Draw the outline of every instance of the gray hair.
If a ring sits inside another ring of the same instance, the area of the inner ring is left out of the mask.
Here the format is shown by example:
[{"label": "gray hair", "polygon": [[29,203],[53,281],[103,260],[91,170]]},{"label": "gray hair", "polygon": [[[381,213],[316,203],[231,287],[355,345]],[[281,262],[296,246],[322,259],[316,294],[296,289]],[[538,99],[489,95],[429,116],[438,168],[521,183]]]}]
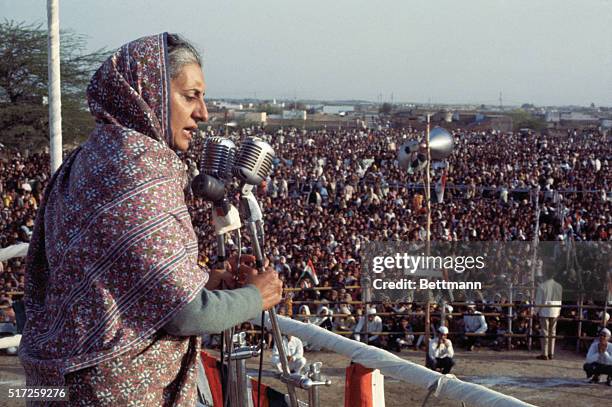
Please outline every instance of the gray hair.
[{"label": "gray hair", "polygon": [[167,36],[167,41],[169,65],[169,73],[171,79],[175,79],[179,74],[184,66],[191,64],[196,64],[201,67],[202,66],[200,54],[194,46],[188,41],[179,35],[169,33]]}]

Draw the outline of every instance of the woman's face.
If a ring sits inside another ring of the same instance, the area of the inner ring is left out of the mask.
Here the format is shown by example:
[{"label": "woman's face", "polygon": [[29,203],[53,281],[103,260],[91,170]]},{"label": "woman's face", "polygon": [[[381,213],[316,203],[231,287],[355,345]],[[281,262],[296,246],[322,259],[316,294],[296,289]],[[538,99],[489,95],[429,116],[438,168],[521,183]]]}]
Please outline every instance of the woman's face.
[{"label": "woman's face", "polygon": [[194,134],[196,134],[198,121],[208,121],[208,112],[204,102],[205,88],[205,83],[203,73],[201,67],[196,64],[190,64],[184,66],[178,76],[171,80],[170,85],[170,121],[174,144],[177,149],[181,151],[187,151]]}]

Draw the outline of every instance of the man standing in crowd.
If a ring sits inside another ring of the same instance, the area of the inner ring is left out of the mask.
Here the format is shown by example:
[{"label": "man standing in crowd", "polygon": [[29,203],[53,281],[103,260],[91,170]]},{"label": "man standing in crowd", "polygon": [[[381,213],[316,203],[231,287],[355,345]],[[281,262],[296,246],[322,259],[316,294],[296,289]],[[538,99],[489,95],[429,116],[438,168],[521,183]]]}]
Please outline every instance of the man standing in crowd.
[{"label": "man standing in crowd", "polygon": [[483,334],[487,332],[488,327],[485,319],[481,312],[476,310],[476,307],[474,303],[469,303],[467,307],[467,314],[463,315],[464,323],[466,348],[469,352],[473,350],[478,338],[476,335],[466,335],[469,334]]},{"label": "man standing in crowd", "polygon": [[[539,285],[536,292],[535,305],[545,305],[536,309],[539,315],[541,336],[540,340],[542,353],[537,358],[543,360],[550,360],[554,358],[555,342],[557,318],[559,318],[562,301],[562,286],[551,276]],[[550,305],[559,305],[557,307]]]},{"label": "man standing in crowd", "polygon": [[433,370],[441,370],[442,375],[450,372],[455,363],[453,359],[454,353],[452,343],[448,338],[449,329],[445,326],[441,326],[438,330],[438,336],[429,342],[429,347],[427,357],[427,367]]},{"label": "man standing in crowd", "polygon": [[590,347],[586,357],[586,362],[583,367],[583,368],[586,373],[590,383],[598,383],[600,374],[606,374],[607,376],[606,384],[611,387],[612,377],[612,345],[609,341],[611,334],[610,330],[605,328],[600,331],[598,339],[594,340]]}]

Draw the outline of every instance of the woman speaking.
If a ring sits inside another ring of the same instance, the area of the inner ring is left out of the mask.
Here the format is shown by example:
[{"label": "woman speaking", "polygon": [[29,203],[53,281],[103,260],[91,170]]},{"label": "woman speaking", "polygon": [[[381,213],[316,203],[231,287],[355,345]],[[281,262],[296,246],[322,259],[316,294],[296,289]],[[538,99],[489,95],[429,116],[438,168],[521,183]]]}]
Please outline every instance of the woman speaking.
[{"label": "woman speaking", "polygon": [[[197,265],[198,246],[184,198],[187,177],[184,165],[175,152],[187,150],[199,121],[206,121],[208,116],[204,100],[205,84],[199,55],[191,45],[176,35],[164,33],[139,39],[120,47],[95,73],[87,90],[88,103],[97,125],[87,141],[68,156],[51,180],[38,213],[28,256],[25,297],[27,319],[20,348],[20,359],[25,369],[27,386],[67,386],[70,405],[107,405],[194,406],[198,398],[197,381],[201,334],[208,332],[215,333],[257,316],[280,301],[282,284],[273,271],[259,274],[248,263],[254,259],[243,256],[244,264],[228,266],[227,271],[202,269]],[[215,290],[223,280],[232,285],[236,272],[243,275],[245,286],[231,290]]]}]

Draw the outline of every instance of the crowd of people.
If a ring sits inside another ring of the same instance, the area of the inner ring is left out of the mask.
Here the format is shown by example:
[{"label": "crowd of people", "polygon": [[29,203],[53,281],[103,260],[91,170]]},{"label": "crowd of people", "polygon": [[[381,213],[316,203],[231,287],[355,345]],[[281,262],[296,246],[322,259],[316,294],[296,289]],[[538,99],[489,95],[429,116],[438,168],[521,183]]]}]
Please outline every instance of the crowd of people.
[{"label": "crowd of people", "polygon": [[[36,212],[41,201],[45,187],[49,178],[49,154],[39,153],[30,155],[26,157],[17,151],[10,151],[5,149],[0,151],[1,156],[0,161],[0,195],[2,202],[0,216],[0,248],[6,248],[21,243],[28,243],[32,233]],[[25,258],[15,258],[4,262],[0,262],[0,306],[5,305],[9,299],[6,293],[23,291],[24,285]]]},{"label": "crowd of people", "polygon": [[[360,339],[394,350],[424,346],[423,335],[413,333],[425,331],[425,308],[419,303],[398,304],[382,303],[365,308],[360,287],[362,248],[369,242],[382,240],[421,241],[426,239],[426,204],[423,172],[408,173],[397,166],[396,149],[405,141],[420,136],[402,129],[380,127],[376,130],[356,129],[307,131],[291,128],[272,131],[257,127],[247,127],[232,131],[229,137],[238,142],[248,136],[260,136],[271,144],[276,153],[272,174],[257,190],[265,214],[266,253],[287,287],[303,288],[286,296],[291,299],[282,312],[358,338],[362,332],[388,331],[388,335],[361,335]],[[597,131],[571,132],[564,136],[458,130],[453,132],[456,147],[447,162],[435,167],[432,190],[432,241],[533,241],[536,237],[542,241],[612,241],[612,143]],[[0,161],[0,248],[29,241],[36,212],[49,178],[49,156],[43,153],[25,155],[4,149]],[[499,315],[479,318],[479,342],[497,349],[506,348],[504,333],[509,332],[508,311],[509,293],[501,291],[474,298],[476,304],[462,307],[453,312],[468,315],[477,308],[486,314],[495,313]],[[187,189],[187,200],[200,248],[200,264],[207,265],[214,261],[216,250],[211,221],[211,205]],[[16,258],[0,263],[0,321],[14,321],[9,293],[22,291],[24,282],[24,258]],[[226,135],[224,129],[209,128],[197,137],[188,153],[181,155],[191,177],[197,175],[204,139],[212,135]],[[452,332],[469,332],[470,319],[454,317],[441,324],[439,316],[432,318],[432,334],[445,324]],[[512,316],[512,333],[528,333],[530,308],[518,308]],[[519,286],[526,281],[517,274],[507,273],[507,283]],[[575,327],[560,324],[559,329],[575,336]],[[581,317],[595,321],[599,317],[588,309]],[[563,317],[579,318],[575,310],[563,311]],[[237,240],[229,238],[227,243],[230,250],[237,250]],[[469,349],[478,342],[467,335],[465,343]],[[440,315],[440,305],[431,304],[433,315]],[[594,282],[605,287],[605,272]],[[526,340],[514,339],[515,346],[526,346]],[[538,321],[534,320],[533,331],[537,332]]]}]

